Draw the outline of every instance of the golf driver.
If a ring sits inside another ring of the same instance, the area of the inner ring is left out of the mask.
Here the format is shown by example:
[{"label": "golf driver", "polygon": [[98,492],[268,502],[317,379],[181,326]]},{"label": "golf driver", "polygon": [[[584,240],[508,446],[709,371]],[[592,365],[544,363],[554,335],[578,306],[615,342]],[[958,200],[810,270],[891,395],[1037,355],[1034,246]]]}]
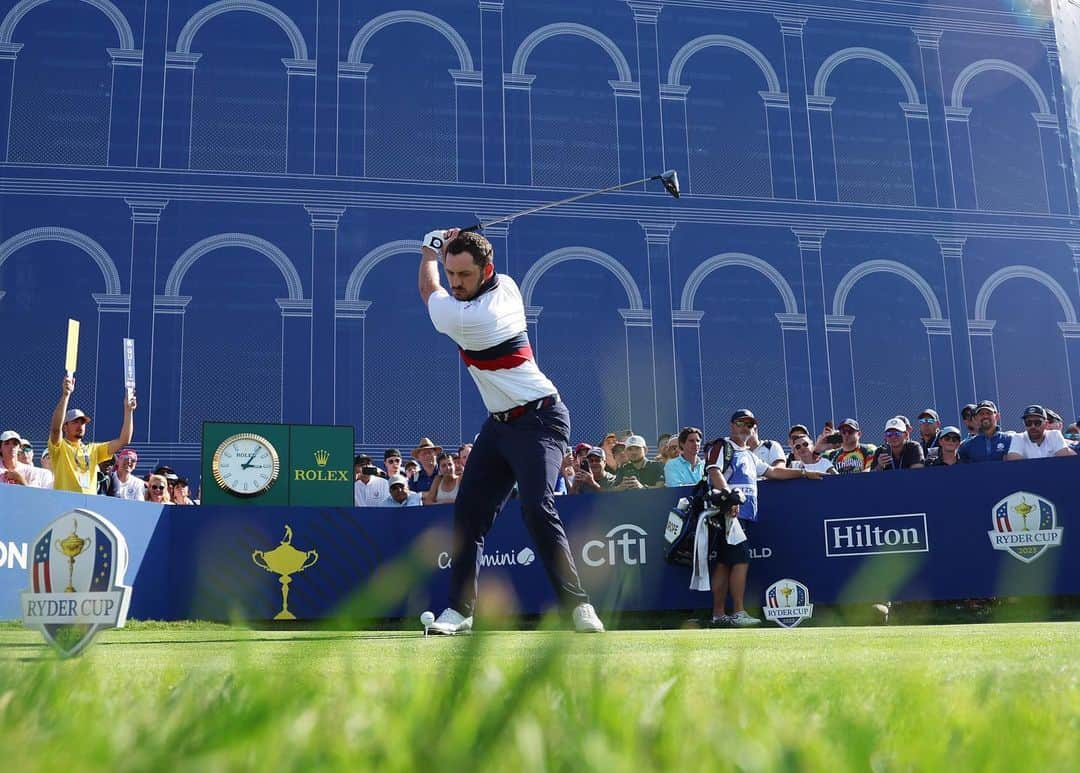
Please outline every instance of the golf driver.
[{"label": "golf driver", "polygon": [[668,170],[663,173],[633,181],[593,191],[586,192],[565,199],[536,206],[517,213],[478,223],[462,229],[462,231],[480,231],[489,226],[511,221],[519,217],[549,209],[604,193],[613,192],[649,181],[660,180],[669,194],[678,200],[680,193],[678,178],[676,170]]}]

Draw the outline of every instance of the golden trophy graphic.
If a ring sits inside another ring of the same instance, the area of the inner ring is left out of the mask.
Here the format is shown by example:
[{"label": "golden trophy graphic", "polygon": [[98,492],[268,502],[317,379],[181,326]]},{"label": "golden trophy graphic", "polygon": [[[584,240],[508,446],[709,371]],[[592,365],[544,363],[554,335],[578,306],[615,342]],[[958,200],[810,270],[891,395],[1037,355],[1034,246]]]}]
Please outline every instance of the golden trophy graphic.
[{"label": "golden trophy graphic", "polygon": [[1027,520],[1028,516],[1034,509],[1034,507],[1027,503],[1023,496],[1020,504],[1013,507],[1014,511],[1021,515],[1023,522],[1022,532],[1029,532],[1030,530],[1027,525]]},{"label": "golden trophy graphic", "polygon": [[67,556],[69,564],[69,580],[65,592],[74,594],[76,590],[73,586],[73,571],[76,557],[83,553],[90,547],[91,541],[77,536],[77,530],[78,524],[76,519],[73,523],[73,532],[62,540],[57,540],[55,543],[56,549]]},{"label": "golden trophy graphic", "polygon": [[272,619],[279,620],[295,620],[296,616],[289,611],[287,602],[291,575],[303,571],[316,563],[318,559],[317,550],[301,551],[291,545],[293,533],[289,525],[285,525],[285,535],[279,546],[268,552],[257,550],[252,553],[253,562],[258,566],[270,572],[280,575],[282,598],[282,610]]},{"label": "golden trophy graphic", "polygon": [[791,586],[784,585],[786,586],[781,587],[780,590],[783,595],[785,599],[785,606],[790,608],[790,597],[794,590]]}]

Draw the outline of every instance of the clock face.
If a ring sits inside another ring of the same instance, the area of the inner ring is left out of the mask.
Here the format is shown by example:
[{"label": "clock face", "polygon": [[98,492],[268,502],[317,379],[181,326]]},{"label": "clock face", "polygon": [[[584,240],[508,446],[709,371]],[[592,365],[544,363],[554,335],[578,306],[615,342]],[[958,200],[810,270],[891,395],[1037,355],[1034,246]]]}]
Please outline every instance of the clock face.
[{"label": "clock face", "polygon": [[224,490],[237,496],[246,497],[256,496],[268,490],[277,479],[281,464],[276,450],[268,440],[259,435],[251,433],[240,433],[227,438],[218,447],[212,461],[212,473],[219,486]]}]

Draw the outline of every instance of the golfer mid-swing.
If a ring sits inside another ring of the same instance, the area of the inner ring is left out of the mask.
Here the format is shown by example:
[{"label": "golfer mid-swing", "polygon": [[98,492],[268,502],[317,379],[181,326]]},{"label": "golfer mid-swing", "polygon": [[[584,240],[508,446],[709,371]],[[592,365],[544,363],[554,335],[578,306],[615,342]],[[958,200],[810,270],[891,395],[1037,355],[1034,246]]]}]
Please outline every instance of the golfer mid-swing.
[{"label": "golfer mid-swing", "polygon": [[[569,439],[569,415],[552,382],[537,368],[529,343],[523,301],[517,285],[509,276],[494,273],[492,245],[480,234],[452,229],[433,231],[424,238],[419,269],[419,291],[435,328],[454,340],[490,414],[477,437],[454,504],[454,540],[448,606],[430,627],[432,633],[448,635],[471,632],[484,539],[517,482],[524,520],[563,609],[571,611],[576,631],[601,633],[604,628],[581,585],[561,520],[554,506],[554,487]],[[438,260],[442,259],[450,292],[440,285]]]}]

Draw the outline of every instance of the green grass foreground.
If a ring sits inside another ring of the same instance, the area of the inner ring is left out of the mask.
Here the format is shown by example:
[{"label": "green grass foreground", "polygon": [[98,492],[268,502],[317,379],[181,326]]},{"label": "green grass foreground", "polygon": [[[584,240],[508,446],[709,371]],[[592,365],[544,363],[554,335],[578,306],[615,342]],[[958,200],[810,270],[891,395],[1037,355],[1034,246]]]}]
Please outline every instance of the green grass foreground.
[{"label": "green grass foreground", "polygon": [[405,632],[253,631],[214,625],[143,625],[104,633],[81,658],[58,662],[35,632],[0,627],[0,744],[6,771],[156,770],[588,770],[1080,770],[1080,622],[962,626],[613,632],[595,637],[555,631],[491,632],[447,640]]}]

